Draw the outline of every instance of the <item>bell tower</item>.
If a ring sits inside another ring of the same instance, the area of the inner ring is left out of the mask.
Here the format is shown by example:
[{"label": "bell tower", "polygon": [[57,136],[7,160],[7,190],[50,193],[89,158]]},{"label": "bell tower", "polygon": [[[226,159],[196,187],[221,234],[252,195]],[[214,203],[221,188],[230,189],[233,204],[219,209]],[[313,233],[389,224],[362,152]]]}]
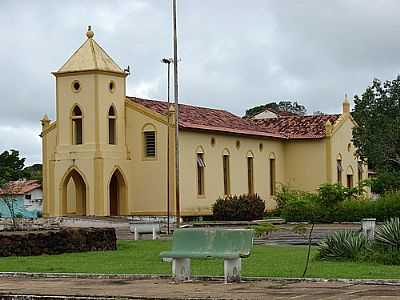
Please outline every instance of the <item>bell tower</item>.
[{"label": "bell tower", "polygon": [[59,152],[79,152],[80,150],[100,152],[104,150],[108,151],[123,147],[125,134],[122,122],[125,118],[124,114],[125,92],[125,80],[127,75],[99,45],[94,39],[94,33],[89,25],[86,35],[87,39],[82,45],[67,61],[58,71],[53,73],[56,78],[56,109],[58,134],[57,147]]},{"label": "bell tower", "polygon": [[[127,159],[127,149],[125,139],[125,116],[126,82],[127,73],[123,71],[94,39],[94,33],[89,25],[86,35],[86,40],[73,54],[59,70],[53,73],[56,79],[56,140],[54,160],[54,171],[60,186],[63,186],[63,180],[69,176],[69,172],[76,172],[71,175],[80,185],[86,200],[80,200],[80,211],[85,215],[109,215],[109,208],[107,192],[107,167],[114,166]],[[65,204],[64,195],[60,194],[55,197],[60,199],[55,209],[59,215],[65,215],[69,203]],[[60,188],[60,191],[55,193],[67,193]]]}]

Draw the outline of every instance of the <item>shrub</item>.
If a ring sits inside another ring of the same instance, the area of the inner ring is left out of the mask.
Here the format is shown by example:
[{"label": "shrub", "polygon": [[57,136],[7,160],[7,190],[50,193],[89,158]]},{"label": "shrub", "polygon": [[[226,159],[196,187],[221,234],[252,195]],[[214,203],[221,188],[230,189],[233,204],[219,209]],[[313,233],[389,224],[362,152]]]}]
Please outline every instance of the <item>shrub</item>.
[{"label": "shrub", "polygon": [[215,220],[230,221],[241,221],[239,220],[248,221],[258,219],[262,219],[265,209],[265,205],[263,200],[259,196],[255,194],[256,195],[249,195],[231,196],[224,198],[220,198],[214,203],[213,208],[213,216]]},{"label": "shrub", "polygon": [[365,254],[365,253],[369,248],[369,242],[367,238],[362,234],[347,230],[345,231],[340,231],[336,232],[320,243],[318,251],[319,258],[324,259],[332,258],[337,259],[356,259]]},{"label": "shrub", "polygon": [[391,172],[387,171],[381,173],[376,177],[371,180],[371,191],[378,194],[382,194],[386,192],[390,192],[399,191],[400,189],[400,172],[398,171],[393,171]]},{"label": "shrub", "polygon": [[394,248],[399,251],[400,247],[400,219],[398,218],[393,218],[388,221],[387,221],[382,225],[377,227],[376,231],[375,232],[375,238],[377,242],[390,247]]},{"label": "shrub", "polygon": [[342,185],[338,184],[324,184],[319,187],[318,193],[319,199],[322,205],[326,207],[330,207],[334,206],[347,199],[351,199],[351,198],[356,196],[359,192],[360,191],[356,188],[351,188],[343,187]]},{"label": "shrub", "polygon": [[255,235],[258,237],[264,237],[268,236],[271,232],[274,232],[279,230],[279,228],[269,223],[264,223],[262,224],[252,225],[247,228],[252,229],[255,231]]},{"label": "shrub", "polygon": [[286,185],[282,185],[281,188],[277,194],[275,198],[275,200],[277,204],[277,208],[280,209],[285,207],[289,202],[294,201],[304,194],[302,192],[290,189],[290,187]]}]

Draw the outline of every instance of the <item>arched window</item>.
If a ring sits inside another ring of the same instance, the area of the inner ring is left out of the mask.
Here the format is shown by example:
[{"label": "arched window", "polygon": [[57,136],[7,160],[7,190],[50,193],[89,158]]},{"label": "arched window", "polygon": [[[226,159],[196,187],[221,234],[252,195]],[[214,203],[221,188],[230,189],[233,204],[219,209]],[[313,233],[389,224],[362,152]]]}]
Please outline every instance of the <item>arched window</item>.
[{"label": "arched window", "polygon": [[114,145],[116,144],[116,116],[115,111],[113,106],[111,106],[108,113],[108,118],[109,144]]},{"label": "arched window", "polygon": [[223,152],[223,173],[224,191],[224,195],[228,196],[228,195],[232,194],[230,192],[230,160],[229,162],[230,154],[229,152],[226,148]]},{"label": "arched window", "polygon": [[72,113],[72,138],[73,144],[78,145],[83,143],[82,130],[83,130],[82,126],[83,120],[83,116],[80,108],[76,105],[73,110]]},{"label": "arched window", "polygon": [[156,130],[153,124],[146,124],[143,128],[143,133],[144,151],[143,151],[145,160],[146,159],[156,159],[157,157],[157,149]]},{"label": "arched window", "polygon": [[250,195],[255,193],[254,188],[254,156],[252,152],[250,150],[247,155],[247,162],[248,180],[248,192]]},{"label": "arched window", "polygon": [[348,166],[346,174],[347,184],[347,186],[348,188],[352,188],[354,186],[353,181],[353,168],[350,166]]},{"label": "arched window", "polygon": [[198,147],[196,155],[197,175],[197,195],[200,196],[204,196],[205,194],[205,177],[204,170],[206,166],[205,164],[204,157],[204,152],[202,148],[203,147]]},{"label": "arched window", "polygon": [[272,196],[276,194],[276,158],[274,153],[271,153],[269,157],[269,164],[270,182],[270,195]]},{"label": "arched window", "polygon": [[342,162],[342,158],[341,154],[338,154],[337,157],[337,161],[336,159],[337,165],[337,182],[338,184],[342,184],[342,175],[343,169]]}]

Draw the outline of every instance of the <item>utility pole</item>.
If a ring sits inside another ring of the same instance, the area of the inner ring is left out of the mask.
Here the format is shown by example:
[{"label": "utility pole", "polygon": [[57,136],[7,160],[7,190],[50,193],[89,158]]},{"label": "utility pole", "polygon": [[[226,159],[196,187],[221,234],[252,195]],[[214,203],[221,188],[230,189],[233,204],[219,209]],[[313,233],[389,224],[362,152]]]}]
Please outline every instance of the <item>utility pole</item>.
[{"label": "utility pole", "polygon": [[167,64],[167,96],[168,102],[167,109],[168,107],[167,114],[168,125],[167,144],[167,233],[170,234],[170,135],[169,137],[170,131],[170,65],[173,61],[173,59],[171,58],[163,58],[161,61],[162,63]]},{"label": "utility pole", "polygon": [[173,0],[173,43],[174,55],[173,59],[174,67],[174,89],[175,111],[175,124],[176,128],[175,133],[175,148],[176,174],[176,223],[176,227],[179,228],[180,226],[180,197],[179,174],[179,118],[178,85],[178,61],[177,38],[177,17],[176,0]]}]

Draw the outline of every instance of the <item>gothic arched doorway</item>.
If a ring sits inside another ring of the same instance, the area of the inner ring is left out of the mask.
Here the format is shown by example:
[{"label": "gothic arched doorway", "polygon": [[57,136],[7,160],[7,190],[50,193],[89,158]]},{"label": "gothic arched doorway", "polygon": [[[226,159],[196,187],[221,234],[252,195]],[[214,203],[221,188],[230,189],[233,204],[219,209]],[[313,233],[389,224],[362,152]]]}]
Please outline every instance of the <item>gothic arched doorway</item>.
[{"label": "gothic arched doorway", "polygon": [[72,169],[64,179],[62,186],[62,215],[75,215],[86,216],[86,184],[82,176],[76,169]]},{"label": "gothic arched doorway", "polygon": [[113,174],[110,181],[109,188],[109,194],[110,212],[110,216],[114,216],[121,215],[123,210],[124,205],[126,196],[126,188],[125,181],[121,173],[118,169],[116,169]]}]

